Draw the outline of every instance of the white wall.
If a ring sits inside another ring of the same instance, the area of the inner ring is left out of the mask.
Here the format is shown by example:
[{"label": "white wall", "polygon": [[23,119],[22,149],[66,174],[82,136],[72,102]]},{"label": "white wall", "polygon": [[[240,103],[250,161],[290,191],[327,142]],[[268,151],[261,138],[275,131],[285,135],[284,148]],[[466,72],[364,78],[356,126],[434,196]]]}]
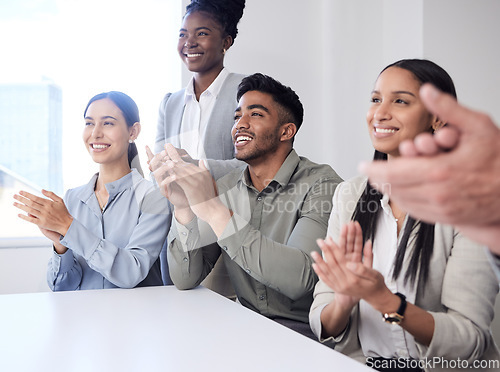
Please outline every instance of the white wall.
[{"label": "white wall", "polygon": [[316,162],[333,162],[336,149],[328,139],[333,135],[331,115],[325,115],[326,109],[333,110],[331,99],[326,99],[331,93],[331,81],[337,82],[332,68],[325,69],[326,57],[331,56],[332,34],[332,26],[328,21],[328,9],[333,3],[317,1],[315,7],[302,1],[253,1],[248,1],[239,29],[240,31],[233,48],[228,51],[226,66],[233,71],[247,73],[261,72],[273,77],[294,89],[300,97],[305,109],[305,119],[296,139],[296,146],[300,154],[309,157]]},{"label": "white wall", "polygon": [[[500,120],[499,92],[500,80],[496,65],[500,59],[500,50],[497,46],[500,35],[500,23],[496,20],[500,14],[500,2],[495,0],[419,0],[411,1],[389,0],[318,0],[314,1],[292,0],[249,0],[239,27],[240,32],[233,47],[227,52],[226,65],[231,71],[245,73],[264,72],[291,86],[300,96],[305,108],[305,122],[297,136],[296,147],[298,152],[314,161],[331,164],[343,178],[349,178],[357,174],[358,161],[371,158],[373,152],[366,129],[365,114],[368,107],[370,92],[379,71],[388,64],[402,58],[428,58],[443,66],[455,80],[460,100],[466,104],[490,112],[499,124]],[[184,84],[188,75],[184,72]]]},{"label": "white wall", "polygon": [[500,76],[498,65],[500,60],[500,1],[494,0],[443,0],[437,1],[427,0],[424,4],[424,56],[441,64],[451,75],[456,83],[459,100],[470,106],[490,113],[498,124],[500,124]]}]

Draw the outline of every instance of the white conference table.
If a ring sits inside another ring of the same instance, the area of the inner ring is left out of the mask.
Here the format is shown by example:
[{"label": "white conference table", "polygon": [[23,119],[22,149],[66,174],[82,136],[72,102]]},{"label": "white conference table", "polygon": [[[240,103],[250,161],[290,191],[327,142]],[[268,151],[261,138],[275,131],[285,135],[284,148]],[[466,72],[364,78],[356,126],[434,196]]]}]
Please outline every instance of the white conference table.
[{"label": "white conference table", "polygon": [[373,371],[367,367],[329,348],[324,346],[202,287],[187,291],[180,291],[171,286],[128,289],[118,289],[49,293],[0,295],[0,371],[7,372],[83,371],[87,372],[168,371],[323,371]]}]

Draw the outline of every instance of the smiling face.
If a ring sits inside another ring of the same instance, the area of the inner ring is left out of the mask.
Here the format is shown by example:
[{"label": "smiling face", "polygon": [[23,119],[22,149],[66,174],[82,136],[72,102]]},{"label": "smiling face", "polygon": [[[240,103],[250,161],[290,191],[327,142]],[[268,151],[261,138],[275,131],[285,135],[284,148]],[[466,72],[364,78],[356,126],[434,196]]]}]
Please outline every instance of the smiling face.
[{"label": "smiling face", "polygon": [[203,12],[194,12],[186,15],[183,20],[179,34],[178,51],[182,61],[185,63],[189,71],[202,74],[213,73],[218,74],[223,67],[224,50],[229,48],[232,40],[231,36],[224,36],[220,25],[207,14]]},{"label": "smiling face", "polygon": [[232,134],[235,151],[235,157],[250,164],[253,161],[264,161],[275,153],[278,147],[281,143],[281,129],[280,120],[276,104],[270,94],[264,93],[257,91],[247,91],[241,98],[239,102],[238,107],[235,111],[235,123],[232,129]]},{"label": "smiling face", "polygon": [[399,144],[406,139],[414,140],[415,136],[423,132],[431,132],[439,123],[436,118],[428,111],[420,100],[419,93],[420,83],[410,71],[397,67],[390,67],[380,74],[377,80],[371,96],[371,105],[367,114],[367,121],[370,136],[375,149],[391,156],[399,156]]},{"label": "smiling face", "polygon": [[128,166],[128,153],[129,139],[133,140],[137,137],[138,122],[132,127],[128,127],[122,112],[111,99],[106,98],[92,102],[87,109],[85,117],[85,128],[83,132],[83,139],[89,153],[95,162],[101,164],[117,164],[122,165],[126,163]]}]

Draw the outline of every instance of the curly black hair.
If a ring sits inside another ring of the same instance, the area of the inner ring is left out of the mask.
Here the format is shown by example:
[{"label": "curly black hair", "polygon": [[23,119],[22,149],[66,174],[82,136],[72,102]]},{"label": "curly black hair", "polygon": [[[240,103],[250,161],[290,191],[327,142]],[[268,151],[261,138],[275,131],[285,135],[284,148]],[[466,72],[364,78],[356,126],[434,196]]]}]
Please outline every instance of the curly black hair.
[{"label": "curly black hair", "polygon": [[234,42],[238,32],[237,25],[242,16],[245,5],[245,0],[192,0],[190,4],[186,8],[186,12],[185,16],[191,13],[198,12],[204,12],[210,15],[221,27],[226,34],[231,36]]}]

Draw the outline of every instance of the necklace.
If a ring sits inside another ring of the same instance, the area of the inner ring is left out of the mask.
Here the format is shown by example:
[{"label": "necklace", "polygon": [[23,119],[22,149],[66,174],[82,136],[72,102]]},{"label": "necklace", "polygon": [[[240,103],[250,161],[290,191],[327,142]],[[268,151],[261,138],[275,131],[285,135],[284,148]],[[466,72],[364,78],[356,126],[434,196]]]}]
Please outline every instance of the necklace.
[{"label": "necklace", "polygon": [[395,221],[398,222],[403,216],[403,219],[406,214],[403,210],[399,215],[399,216],[396,217],[395,215],[394,218],[395,216]]},{"label": "necklace", "polygon": [[103,203],[100,198],[99,195],[98,191],[96,189],[95,193],[99,206],[101,210],[102,213],[106,205],[106,203]]},{"label": "necklace", "polygon": [[[406,212],[403,210],[401,210],[395,205],[389,201],[389,205],[394,218],[397,223],[403,218],[406,216]],[[396,215],[395,211],[399,211],[400,212],[399,215]]]}]

